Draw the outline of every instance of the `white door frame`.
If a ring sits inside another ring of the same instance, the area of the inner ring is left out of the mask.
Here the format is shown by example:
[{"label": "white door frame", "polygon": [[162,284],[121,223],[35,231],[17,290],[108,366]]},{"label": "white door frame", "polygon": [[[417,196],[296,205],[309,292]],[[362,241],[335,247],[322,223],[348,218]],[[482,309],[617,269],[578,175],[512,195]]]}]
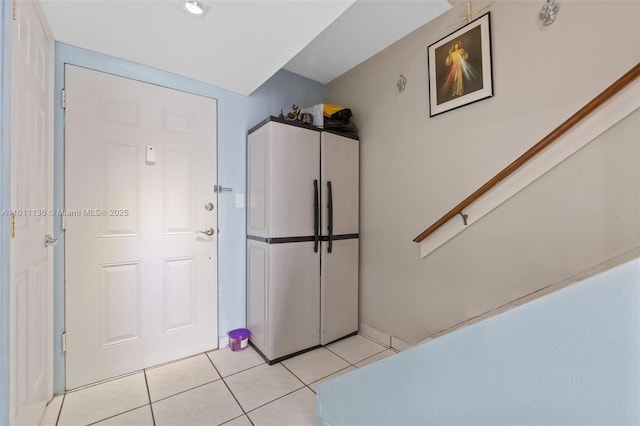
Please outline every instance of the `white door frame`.
[{"label": "white door frame", "polygon": [[[10,162],[11,154],[10,150],[11,140],[10,116],[11,96],[11,26],[12,6],[11,2],[2,2],[0,9],[1,28],[0,37],[0,52],[2,52],[0,59],[1,68],[0,95],[0,210],[10,209]],[[9,217],[0,215],[0,424],[9,424],[9,416],[10,370],[9,363],[10,349],[9,345],[10,337],[9,311],[10,264],[9,251],[10,253]]]}]

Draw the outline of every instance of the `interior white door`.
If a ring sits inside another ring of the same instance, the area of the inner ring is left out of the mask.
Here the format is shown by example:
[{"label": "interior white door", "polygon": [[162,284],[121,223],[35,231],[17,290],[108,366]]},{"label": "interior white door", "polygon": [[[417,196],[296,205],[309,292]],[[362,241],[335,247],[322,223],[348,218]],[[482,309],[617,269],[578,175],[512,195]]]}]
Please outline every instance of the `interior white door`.
[{"label": "interior white door", "polygon": [[53,42],[49,35],[46,23],[41,17],[37,4],[31,1],[14,2],[15,18],[12,23],[11,195],[13,234],[10,246],[11,292],[10,419],[10,425],[38,425],[46,403],[52,395],[52,320],[52,248],[45,246],[45,234],[52,234],[52,144],[53,140],[52,121]]},{"label": "interior white door", "polygon": [[85,69],[67,65],[65,69],[66,108],[65,121],[65,190],[66,236],[65,275],[67,353],[66,358],[67,388],[73,388],[217,347],[217,204],[213,189],[216,181],[216,100]]},{"label": "interior white door", "polygon": [[[321,235],[327,236],[329,232],[329,204],[332,204],[332,235],[342,235],[357,234],[359,230],[359,141],[327,132],[322,132],[321,152],[322,200],[322,228]],[[329,183],[331,187],[331,193],[329,193]]]}]

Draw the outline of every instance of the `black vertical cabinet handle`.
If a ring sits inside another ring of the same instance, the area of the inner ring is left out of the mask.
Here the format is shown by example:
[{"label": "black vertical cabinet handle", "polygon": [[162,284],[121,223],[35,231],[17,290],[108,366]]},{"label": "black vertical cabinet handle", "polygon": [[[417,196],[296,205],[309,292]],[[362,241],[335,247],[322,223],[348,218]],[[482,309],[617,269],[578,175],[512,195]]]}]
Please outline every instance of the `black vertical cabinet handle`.
[{"label": "black vertical cabinet handle", "polygon": [[328,197],[328,202],[327,206],[328,210],[328,253],[332,253],[333,231],[333,212],[332,189],[332,185],[331,181],[327,181]]},{"label": "black vertical cabinet handle", "polygon": [[316,178],[314,181],[314,252],[318,252],[319,240],[319,198],[318,181]]}]

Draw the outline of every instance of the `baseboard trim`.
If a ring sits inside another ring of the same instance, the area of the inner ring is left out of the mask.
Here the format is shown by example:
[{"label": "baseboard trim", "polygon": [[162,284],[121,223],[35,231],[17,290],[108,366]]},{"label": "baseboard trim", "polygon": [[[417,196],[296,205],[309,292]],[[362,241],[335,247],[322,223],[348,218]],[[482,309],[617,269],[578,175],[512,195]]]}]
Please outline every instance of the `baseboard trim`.
[{"label": "baseboard trim", "polygon": [[387,347],[394,349],[398,351],[403,351],[411,348],[415,346],[395,336],[389,334],[365,323],[360,323],[358,333]]},{"label": "baseboard trim", "polygon": [[218,349],[220,349],[224,348],[228,346],[229,340],[228,336],[224,336],[219,338]]}]

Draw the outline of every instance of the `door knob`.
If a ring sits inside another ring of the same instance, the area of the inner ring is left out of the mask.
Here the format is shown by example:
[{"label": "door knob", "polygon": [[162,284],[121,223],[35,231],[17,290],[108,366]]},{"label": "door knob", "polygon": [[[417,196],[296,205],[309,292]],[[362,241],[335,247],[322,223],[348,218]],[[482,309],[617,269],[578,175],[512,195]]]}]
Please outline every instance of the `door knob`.
[{"label": "door knob", "polygon": [[198,233],[202,233],[208,236],[212,236],[214,233],[214,229],[212,227],[208,227],[203,231],[198,231]]},{"label": "door knob", "polygon": [[214,208],[214,204],[210,202],[209,202],[205,204],[205,210],[210,211],[212,211]]}]

